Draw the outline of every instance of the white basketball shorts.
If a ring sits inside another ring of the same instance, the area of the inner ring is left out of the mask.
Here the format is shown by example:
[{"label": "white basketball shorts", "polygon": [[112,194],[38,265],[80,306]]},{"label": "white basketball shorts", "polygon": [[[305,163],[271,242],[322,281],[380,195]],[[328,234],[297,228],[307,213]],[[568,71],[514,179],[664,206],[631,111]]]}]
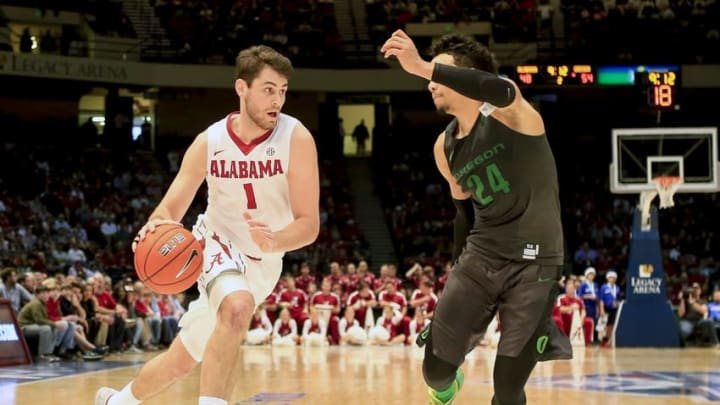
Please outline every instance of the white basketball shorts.
[{"label": "white basketball shorts", "polygon": [[199,297],[190,303],[188,311],[183,315],[179,323],[180,329],[179,338],[192,357],[198,362],[202,361],[205,347],[215,327],[219,307],[225,297],[234,292],[247,291],[253,296],[255,308],[262,303],[273,290],[282,272],[282,257],[274,255],[265,257],[260,260],[248,258],[242,251],[241,247],[233,245],[231,241],[216,233],[205,226],[204,216],[200,215],[196,224],[193,228],[194,235],[204,243],[204,258],[203,271],[198,280]]}]

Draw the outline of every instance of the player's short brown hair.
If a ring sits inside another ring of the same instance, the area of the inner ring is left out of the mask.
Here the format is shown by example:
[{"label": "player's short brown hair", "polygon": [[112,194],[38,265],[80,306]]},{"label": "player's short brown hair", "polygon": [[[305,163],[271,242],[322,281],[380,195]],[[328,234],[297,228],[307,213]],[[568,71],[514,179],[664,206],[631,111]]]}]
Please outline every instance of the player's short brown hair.
[{"label": "player's short brown hair", "polygon": [[258,45],[242,50],[238,55],[236,59],[235,79],[242,79],[250,86],[252,82],[260,73],[265,66],[267,66],[289,79],[294,71],[291,61],[286,57],[270,47],[263,45]]},{"label": "player's short brown hair", "polygon": [[496,74],[498,73],[499,65],[492,52],[484,45],[473,38],[467,35],[459,33],[450,33],[442,36],[434,41],[430,47],[429,51],[431,58],[441,54],[447,54],[453,56],[455,65],[462,67],[468,67],[477,69]]}]

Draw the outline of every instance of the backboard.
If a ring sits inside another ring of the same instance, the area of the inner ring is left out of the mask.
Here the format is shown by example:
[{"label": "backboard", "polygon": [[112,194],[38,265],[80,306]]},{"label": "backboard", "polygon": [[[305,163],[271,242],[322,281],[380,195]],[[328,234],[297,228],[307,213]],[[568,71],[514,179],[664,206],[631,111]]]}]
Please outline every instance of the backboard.
[{"label": "backboard", "polygon": [[687,128],[630,128],[612,129],[612,162],[610,166],[610,188],[612,193],[639,193],[656,189],[653,179],[659,176],[679,176],[684,178],[677,192],[702,193],[720,191],[720,177],[718,161],[717,127],[689,127]]}]

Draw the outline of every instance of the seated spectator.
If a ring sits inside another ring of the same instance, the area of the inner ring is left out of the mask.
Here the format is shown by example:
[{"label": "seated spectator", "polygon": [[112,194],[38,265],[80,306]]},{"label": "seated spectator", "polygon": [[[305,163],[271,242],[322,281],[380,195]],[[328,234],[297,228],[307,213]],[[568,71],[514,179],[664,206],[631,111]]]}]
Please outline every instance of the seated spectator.
[{"label": "seated spectator", "polygon": [[246,344],[251,345],[263,345],[269,343],[271,340],[273,332],[273,326],[267,316],[263,305],[260,305],[255,311],[251,320],[250,323],[248,332],[246,336]]},{"label": "seated spectator", "polygon": [[316,307],[310,307],[310,316],[304,323],[301,336],[301,344],[308,346],[326,346],[328,343],[328,333],[325,321],[320,317],[319,312]]},{"label": "seated spectator", "polygon": [[33,295],[22,285],[17,283],[17,272],[15,268],[9,267],[2,270],[0,274],[2,282],[0,286],[0,297],[6,298],[10,300],[13,308],[18,314],[22,306],[33,299]]},{"label": "seated spectator", "polygon": [[83,356],[84,360],[97,360],[103,357],[108,351],[108,347],[101,347],[94,345],[87,335],[88,326],[86,314],[84,309],[80,303],[79,291],[81,287],[70,284],[65,284],[60,288],[59,305],[60,313],[63,319],[67,320],[75,330],[75,340],[77,347],[84,351]]},{"label": "seated spectator", "polygon": [[316,281],[315,275],[311,274],[310,266],[307,262],[303,262],[300,267],[300,274],[295,280],[297,288],[305,292],[306,294],[310,295],[308,292],[308,286],[312,283]]},{"label": "seated spectator", "polygon": [[[331,287],[330,280],[326,278],[322,282],[321,291],[317,292],[311,297],[309,306],[310,311],[316,311],[327,328],[332,344],[338,344],[340,339],[338,328],[339,316],[341,309],[341,300],[339,296],[331,291]],[[307,324],[307,319],[303,325]]]},{"label": "seated spectator", "polygon": [[433,282],[426,278],[424,278],[420,283],[418,289],[414,290],[411,296],[409,304],[414,310],[414,312],[422,312],[427,319],[432,319],[436,305],[438,301],[438,297],[432,292]]},{"label": "seated spectator", "polygon": [[[586,316],[585,306],[583,301],[576,293],[575,283],[570,280],[566,283],[565,290],[565,294],[559,297],[556,303],[558,307],[558,311],[562,320],[563,332],[572,339],[574,333],[576,333],[574,327],[577,327],[577,330],[584,333],[583,337],[586,345],[588,346],[592,344],[594,324],[593,320]],[[576,326],[573,321],[577,313],[580,320],[581,324]]]},{"label": "seated spectator", "polygon": [[285,277],[286,287],[279,295],[279,301],[278,305],[283,309],[287,308],[296,323],[302,325],[308,317],[306,309],[308,301],[306,294],[303,291],[296,288],[295,278],[291,276]]},{"label": "seated spectator", "polygon": [[[401,331],[406,337],[409,333],[409,327],[410,319],[407,315],[408,311],[408,307],[407,300],[404,294],[398,290],[398,281],[400,280],[390,274],[392,274],[391,266],[388,266],[389,270],[388,275],[385,279],[384,288],[378,295],[378,306],[383,309],[387,307],[391,307],[402,315],[401,322]],[[431,297],[428,302],[433,299]]]},{"label": "seated spectator", "polygon": [[35,294],[35,289],[38,284],[37,278],[34,273],[31,272],[20,275],[17,279],[18,283],[22,286],[31,294]]},{"label": "seated spectator", "polygon": [[112,317],[112,324],[110,324],[106,334],[107,342],[98,342],[96,339],[96,344],[101,346],[108,345],[110,352],[117,352],[121,351],[126,327],[126,323],[124,317],[125,309],[120,306],[106,288],[106,279],[101,275],[96,275],[93,279],[94,293],[96,300],[95,312],[107,316]]},{"label": "seated spectator", "polygon": [[393,308],[394,307],[389,305],[384,307],[382,315],[376,320],[376,326],[372,328],[368,334],[370,343],[372,344],[385,346],[388,345],[404,344],[406,340],[406,336],[402,331],[402,325],[403,315],[400,311]]},{"label": "seated spectator", "polygon": [[687,344],[691,342],[691,337],[693,337],[695,343],[701,346],[714,346],[718,344],[718,338],[713,320],[708,319],[709,313],[707,302],[702,297],[702,287],[695,282],[689,290],[682,291],[680,295],[680,304],[678,310],[680,332],[684,343]]},{"label": "seated spectator", "polygon": [[130,353],[142,353],[144,348],[149,348],[152,336],[147,319],[147,313],[142,313],[138,311],[138,304],[139,294],[132,285],[127,285],[123,287],[126,295],[122,303],[127,311],[126,325],[132,324],[134,327],[126,329],[126,335],[129,339],[130,346],[125,350]]},{"label": "seated spectator", "polygon": [[361,282],[358,290],[350,294],[347,300],[347,308],[353,308],[354,316],[358,319],[362,329],[368,330],[375,325],[373,311],[377,306],[377,301],[374,293],[370,288],[368,283]]},{"label": "seated spectator", "polygon": [[[72,321],[76,316],[63,317],[60,311],[59,298],[60,293],[59,288],[56,283],[55,279],[48,279],[43,282],[43,286],[48,287],[49,294],[45,302],[46,310],[45,315],[50,321],[54,322],[56,327],[54,333],[55,350],[61,358],[69,356],[69,351],[75,348],[76,344],[76,338],[78,334],[75,328],[76,324]],[[84,343],[88,343],[86,340]]]},{"label": "seated spectator", "polygon": [[136,290],[142,292],[135,305],[137,313],[143,318],[150,333],[150,340],[147,348],[151,350],[156,350],[161,341],[162,333],[162,318],[159,312],[154,311],[153,308],[154,293],[148,288],[143,286],[139,281],[134,287]]},{"label": "seated spectator", "polygon": [[275,320],[276,320],[279,308],[278,301],[278,295],[273,292],[268,295],[263,304],[265,308],[266,315],[271,323],[274,324]]},{"label": "seated spectator", "polygon": [[83,261],[74,261],[68,269],[68,275],[73,276],[81,280],[88,280],[96,274],[92,270],[86,267]]},{"label": "seated spectator", "polygon": [[[106,341],[107,331],[108,325],[112,325],[114,321],[113,317],[109,315],[98,313],[96,309],[98,305],[97,300],[94,294],[94,287],[90,284],[86,284],[83,288],[81,304],[86,316],[86,322],[88,326],[87,335],[89,341],[93,342],[98,346],[104,346]],[[101,333],[101,325],[105,324],[105,330]]]},{"label": "seated spectator", "polygon": [[290,316],[290,312],[287,308],[283,308],[280,312],[279,317],[275,322],[273,330],[272,341],[272,346],[293,346],[299,344],[299,338],[297,324],[295,320]]},{"label": "seated spectator", "polygon": [[358,283],[362,282],[364,281],[368,287],[373,286],[375,275],[369,271],[369,267],[366,260],[360,260],[357,265],[357,273]]},{"label": "seated spectator", "polygon": [[152,310],[159,313],[161,317],[161,324],[162,336],[160,341],[164,346],[169,346],[177,334],[178,332],[179,320],[182,314],[178,309],[172,296],[166,295],[160,295],[156,302],[157,307],[153,306]]},{"label": "seated spectator", "polygon": [[366,332],[355,318],[355,312],[353,307],[349,306],[345,309],[345,313],[339,323],[340,345],[362,345],[366,344],[368,337]]},{"label": "seated spectator", "polygon": [[18,317],[18,321],[25,336],[37,336],[39,341],[37,350],[38,354],[38,361],[56,362],[61,359],[53,354],[55,347],[55,330],[61,327],[66,327],[66,324],[59,325],[49,319],[47,314],[46,303],[50,294],[48,287],[40,286],[36,290],[36,296],[20,310]]}]

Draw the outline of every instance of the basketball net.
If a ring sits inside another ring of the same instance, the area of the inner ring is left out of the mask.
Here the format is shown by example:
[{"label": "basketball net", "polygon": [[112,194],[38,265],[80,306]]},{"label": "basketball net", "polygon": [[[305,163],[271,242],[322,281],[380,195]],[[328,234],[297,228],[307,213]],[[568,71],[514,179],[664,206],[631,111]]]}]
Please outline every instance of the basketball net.
[{"label": "basketball net", "polygon": [[642,191],[640,197],[640,207],[642,211],[642,230],[648,230],[651,228],[650,219],[650,211],[652,202],[655,197],[659,195],[660,199],[659,209],[674,207],[674,203],[673,196],[683,182],[683,178],[679,176],[658,176],[652,180],[655,183],[656,189],[652,190]]}]

